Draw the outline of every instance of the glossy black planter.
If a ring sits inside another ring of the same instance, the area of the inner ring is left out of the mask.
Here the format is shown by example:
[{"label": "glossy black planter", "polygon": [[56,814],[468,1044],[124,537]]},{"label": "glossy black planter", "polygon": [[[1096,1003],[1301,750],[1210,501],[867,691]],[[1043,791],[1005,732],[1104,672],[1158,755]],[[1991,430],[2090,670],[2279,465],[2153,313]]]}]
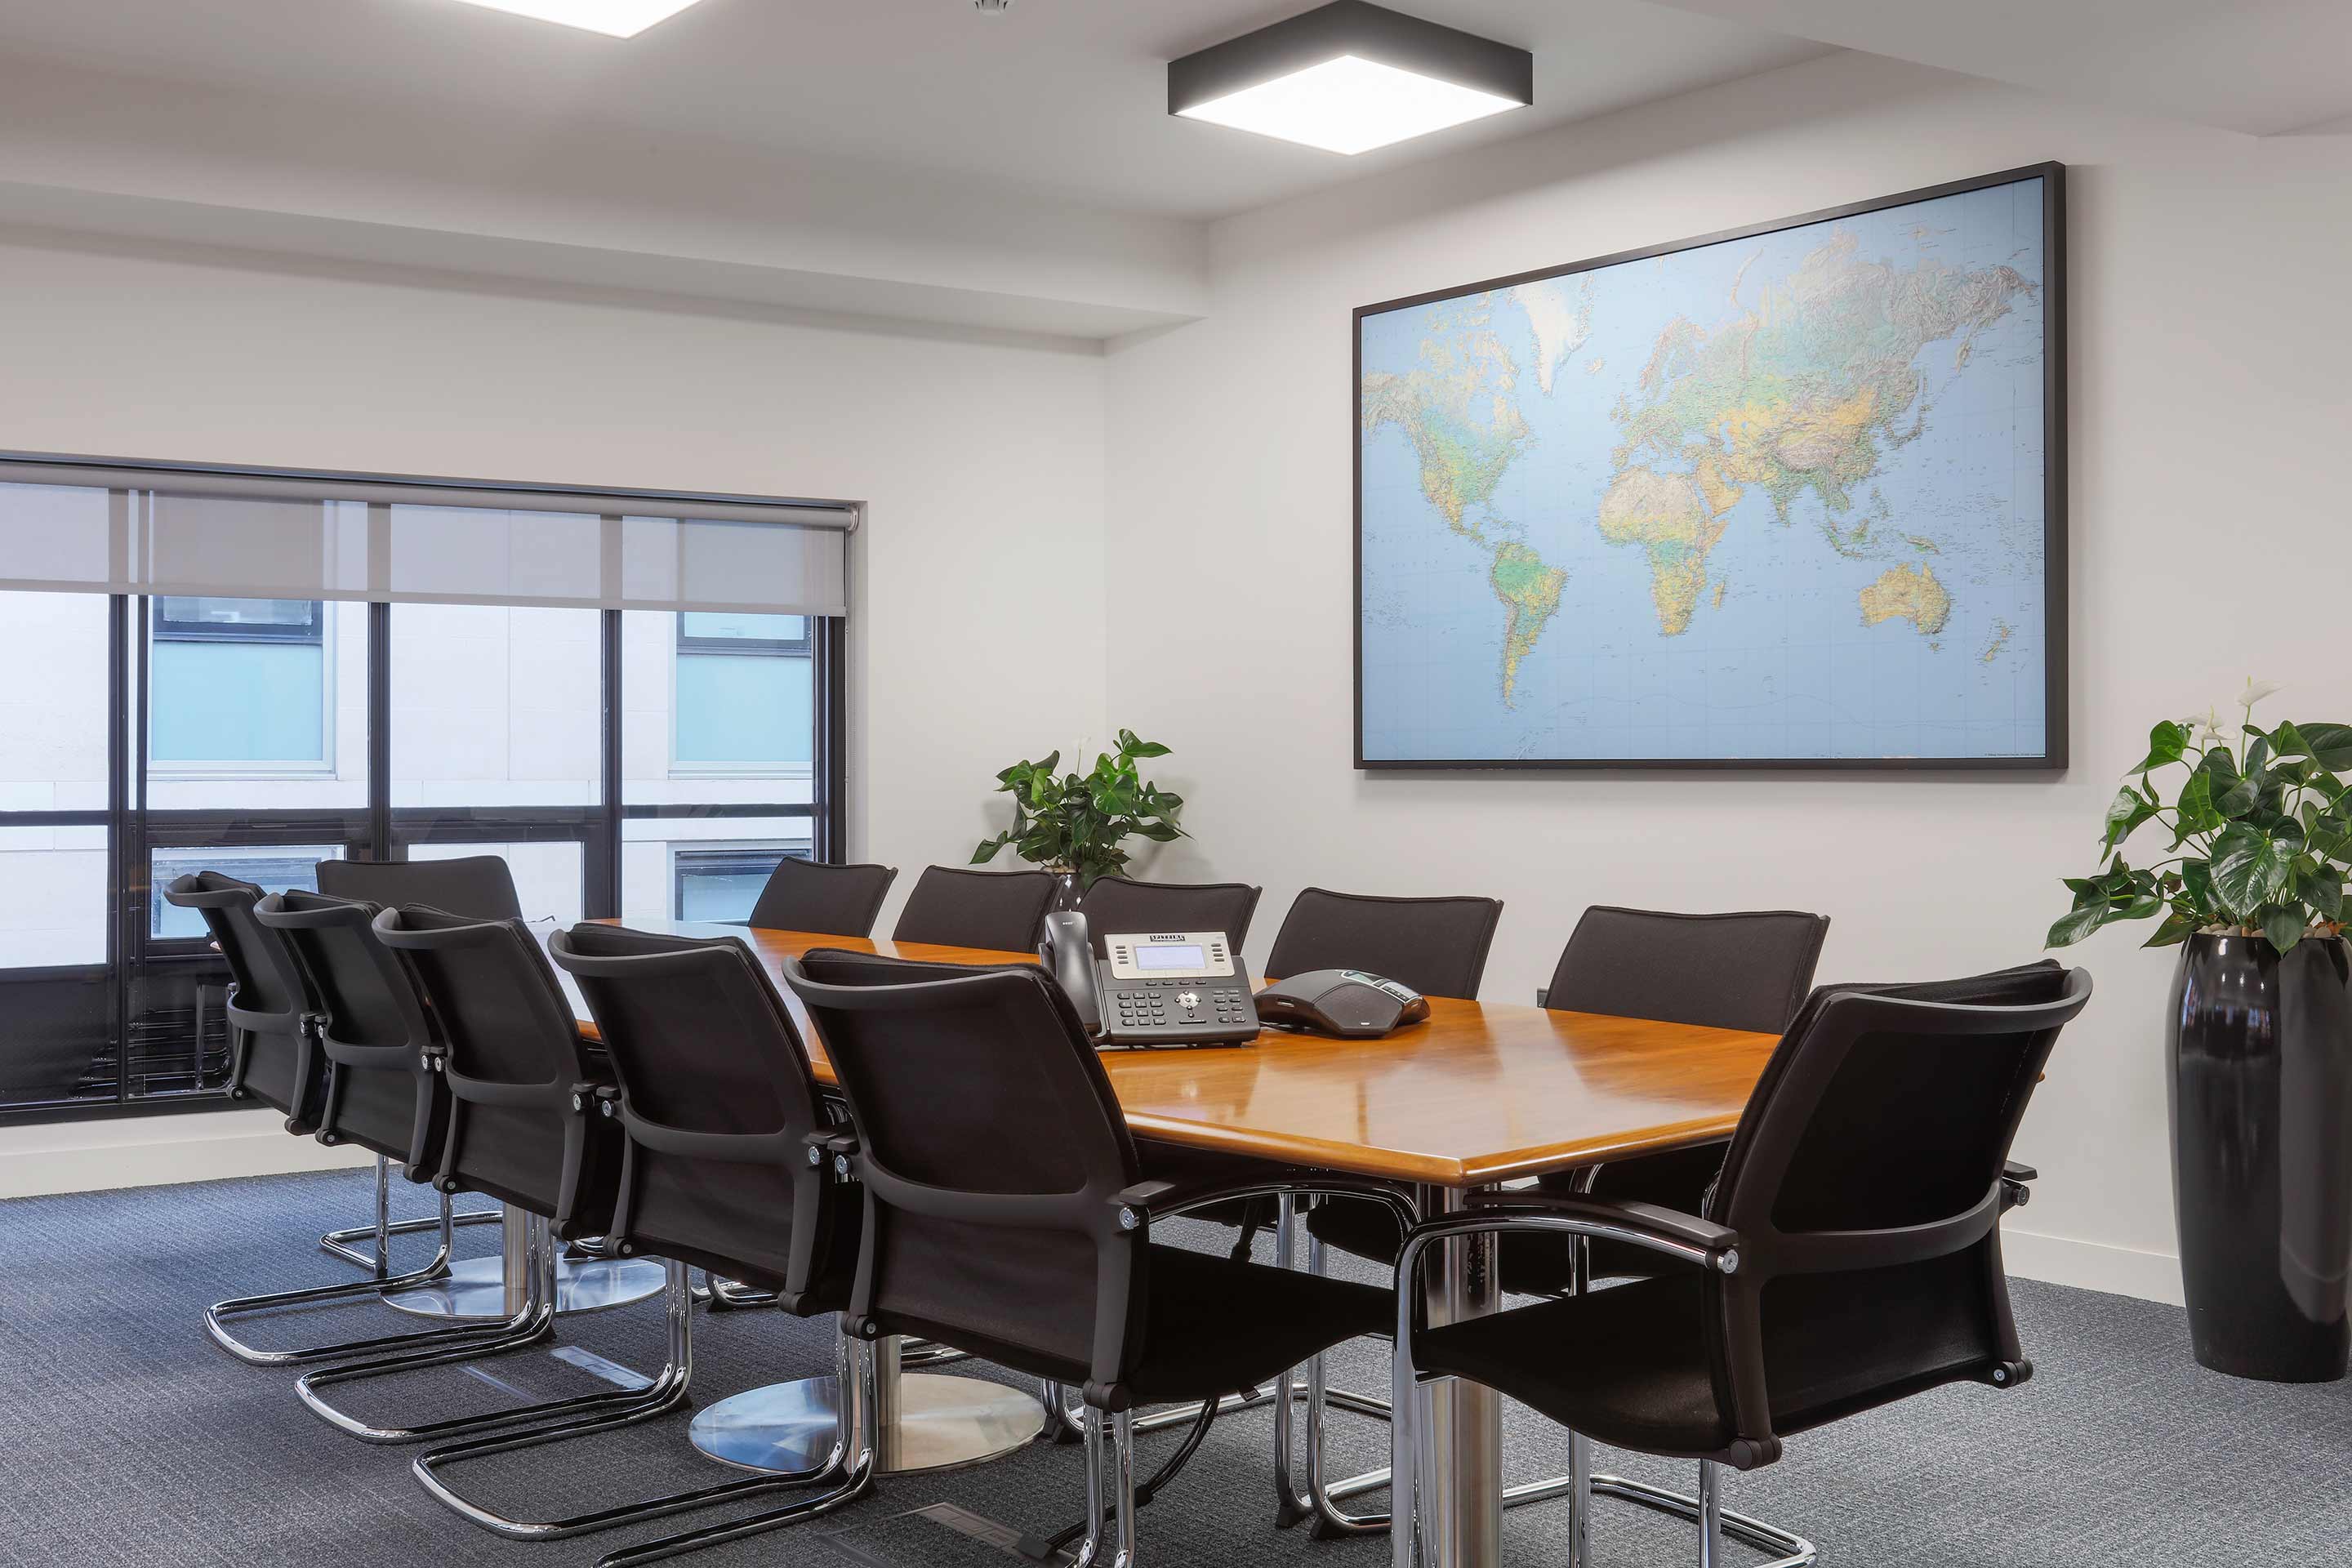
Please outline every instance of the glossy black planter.
[{"label": "glossy black planter", "polygon": [[2283,956],[2260,937],[2193,935],[2185,945],[2169,1012],[2176,1208],[2194,1352],[2200,1363],[2231,1375],[2280,1382],[2322,1382],[2345,1377],[2352,1347],[2352,1316],[2347,1316],[2347,1266],[2352,1266],[2352,952],[2343,941],[2305,941]]}]

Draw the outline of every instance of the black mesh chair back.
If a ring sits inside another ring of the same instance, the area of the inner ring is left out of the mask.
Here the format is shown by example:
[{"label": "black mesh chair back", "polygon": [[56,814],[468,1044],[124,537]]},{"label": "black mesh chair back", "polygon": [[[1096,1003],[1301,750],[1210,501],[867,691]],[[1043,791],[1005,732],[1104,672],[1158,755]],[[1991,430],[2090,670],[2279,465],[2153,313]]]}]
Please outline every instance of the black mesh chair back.
[{"label": "black mesh chair back", "polygon": [[1097,1326],[1120,1333],[1143,1300],[1144,1247],[1118,1245],[1114,1196],[1140,1178],[1138,1155],[1098,1058],[1062,992],[1034,965],[976,970],[816,949],[784,969],[823,1040],[855,1120],[866,1181],[866,1239],[856,1311],[879,1331],[932,1338],[1034,1374],[1082,1385],[1093,1382]]},{"label": "black mesh chair back", "polygon": [[446,1053],[441,1070],[451,1095],[436,1183],[446,1191],[475,1190],[553,1220],[562,1237],[601,1235],[610,1221],[618,1150],[615,1125],[598,1113],[594,1091],[612,1081],[602,1055],[581,1037],[571,1005],[531,931],[520,920],[481,921],[425,907],[383,910],[372,922],[378,940],[404,958],[431,1007]]},{"label": "black mesh chair back", "polygon": [[896,941],[1011,952],[1027,951],[1036,946],[1043,920],[1055,891],[1055,878],[1043,871],[1004,873],[932,866],[924,868],[898,917],[893,934]]},{"label": "black mesh chair back", "polygon": [[749,926],[866,938],[869,936],[898,871],[896,868],[876,864],[832,865],[787,857],[781,860],[764,887],[748,920]]},{"label": "black mesh chair back", "polygon": [[1551,1008],[1757,1032],[1784,1031],[1807,996],[1830,922],[1826,917],[1795,910],[1690,914],[1594,906],[1585,910],[1559,959],[1544,1004]]},{"label": "black mesh chair back", "polygon": [[316,1011],[296,959],[282,932],[260,924],[253,911],[265,894],[259,887],[210,869],[176,878],[163,895],[173,906],[196,909],[230,971],[232,982],[225,1010],[235,1045],[228,1089],[234,1098],[256,1097],[288,1116],[294,1131],[312,1129],[324,1080],[316,1055],[303,1037],[305,1016]]},{"label": "black mesh chair back", "polygon": [[1240,952],[1262,889],[1244,883],[1181,884],[1142,881],[1115,876],[1099,879],[1085,894],[1081,905],[1098,959],[1107,956],[1106,939],[1108,934],[1160,931],[1218,931],[1226,933],[1232,952]]},{"label": "black mesh chair back", "polygon": [[1737,1272],[1707,1276],[1728,1331],[1729,1443],[1767,1441],[1957,1378],[2011,1384],[2029,1374],[2011,1313],[1997,1227],[2008,1196],[2002,1175],[2013,1136],[2060,1030],[2089,1000],[2090,976],[2050,962],[1969,979],[1916,985],[1821,988],[1809,998],[1765,1071],[1728,1150],[1706,1217],[1738,1233]]},{"label": "black mesh chair back", "polygon": [[321,860],[316,867],[318,891],[330,897],[373,902],[384,907],[420,905],[486,921],[520,918],[522,912],[509,867],[500,856],[486,855],[444,859],[393,861]]},{"label": "black mesh chair back", "polygon": [[1475,999],[1479,988],[1491,941],[1503,907],[1499,900],[1473,897],[1397,898],[1349,894],[1309,887],[1298,895],[1285,920],[1267,961],[1267,974],[1278,979],[1331,968],[1358,968],[1392,979],[1426,994]]},{"label": "black mesh chair back", "polygon": [[320,1040],[331,1068],[319,1131],[322,1142],[353,1142],[403,1163],[412,1180],[425,1180],[437,1148],[442,1101],[425,1061],[433,1039],[424,1003],[404,965],[375,936],[371,924],[380,907],[296,889],[265,898],[254,908],[257,921],[284,934],[324,1017]]},{"label": "black mesh chair back", "polygon": [[[1544,1001],[1551,1008],[1767,1033],[1785,1031],[1808,994],[1830,922],[1826,917],[1797,911],[1688,914],[1594,906],[1586,910],[1566,945]],[[1725,1144],[1716,1142],[1544,1179],[1553,1190],[1573,1187],[1599,1195],[1634,1198],[1696,1213],[1719,1168]],[[1541,1289],[1560,1284],[1565,1258],[1551,1237],[1521,1240],[1514,1283]],[[1589,1262],[1594,1277],[1649,1271],[1657,1257],[1628,1244],[1600,1242],[1592,1245]]]},{"label": "black mesh chair back", "polygon": [[845,1299],[855,1226],[835,1222],[844,1194],[826,1163],[810,1163],[810,1139],[830,1128],[798,1029],[759,961],[738,938],[689,939],[583,923],[550,939],[549,954],[577,981],[596,1021],[618,1088],[619,1121],[626,1140],[612,1234],[616,1245],[696,1265],[782,1293],[787,1308],[806,1314]]}]

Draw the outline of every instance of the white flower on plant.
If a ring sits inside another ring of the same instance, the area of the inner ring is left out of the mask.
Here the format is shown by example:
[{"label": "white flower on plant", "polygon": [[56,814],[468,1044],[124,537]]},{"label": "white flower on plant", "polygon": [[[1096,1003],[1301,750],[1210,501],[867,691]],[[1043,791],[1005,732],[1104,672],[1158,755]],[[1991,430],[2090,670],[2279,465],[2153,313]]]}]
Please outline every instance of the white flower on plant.
[{"label": "white flower on plant", "polygon": [[2227,745],[2231,738],[2221,729],[2217,710],[2209,709],[2208,714],[2200,716],[2193,716],[2186,721],[2191,746],[2200,752],[2213,745]]},{"label": "white flower on plant", "polygon": [[2281,684],[2273,682],[2258,682],[2249,676],[2244,691],[2238,698],[2239,706],[2250,716],[2253,707],[2262,700],[2277,693],[2284,689]]}]

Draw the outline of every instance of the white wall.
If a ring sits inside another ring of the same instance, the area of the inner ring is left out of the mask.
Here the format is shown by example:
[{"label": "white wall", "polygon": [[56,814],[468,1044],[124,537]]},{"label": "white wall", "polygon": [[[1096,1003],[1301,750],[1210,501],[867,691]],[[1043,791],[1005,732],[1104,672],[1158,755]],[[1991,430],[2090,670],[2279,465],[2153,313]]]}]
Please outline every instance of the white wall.
[{"label": "white wall", "polygon": [[[2352,237],[2352,153],[2341,142],[2252,139],[2134,121],[1909,66],[1849,54],[1353,185],[1219,226],[1207,319],[1120,345],[1109,363],[1110,718],[1176,748],[1161,773],[1187,795],[1192,842],[1157,862],[1160,874],[1246,878],[1267,886],[1254,955],[1261,957],[1294,891],[1308,882],[1392,893],[1475,891],[1507,900],[1486,994],[1531,1000],[1582,907],[1594,901],[1692,910],[1795,906],[1834,916],[1822,978],[1940,977],[2031,959],[2064,900],[2056,879],[2090,865],[2103,806],[2155,720],[2227,700],[2249,673],[2290,682],[2277,713],[2341,718],[2352,706],[2337,637],[2347,587],[2341,453],[2352,405],[2352,323],[2340,297]],[[1350,768],[1350,310],[1358,305],[1770,219],[2052,158],[2070,163],[2074,768],[2063,777],[1365,775]],[[2045,1175],[2012,1253],[2031,1271],[2158,1296],[2175,1291],[2161,1018],[2168,960],[2110,933],[2078,952],[2100,985],[2091,1010],[2063,1042],[2019,1145]]]},{"label": "white wall", "polygon": [[[506,286],[435,288],[337,268],[271,270],[194,250],[136,256],[0,235],[0,448],[856,500],[870,507],[854,554],[850,850],[903,867],[899,896],[926,862],[962,863],[989,827],[992,774],[1024,749],[1039,752],[1103,732],[1103,363],[1099,354],[1046,343],[541,299]],[[58,1172],[81,1168],[53,1157],[59,1130],[0,1130],[0,1152],[37,1145]],[[158,1142],[184,1134],[186,1118],[142,1123]]]}]

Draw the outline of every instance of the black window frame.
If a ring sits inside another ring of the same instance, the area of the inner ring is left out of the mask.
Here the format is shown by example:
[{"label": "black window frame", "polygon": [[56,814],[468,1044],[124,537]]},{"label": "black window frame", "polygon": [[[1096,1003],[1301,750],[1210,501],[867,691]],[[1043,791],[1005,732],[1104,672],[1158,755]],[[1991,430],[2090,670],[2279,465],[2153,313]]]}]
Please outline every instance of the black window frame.
[{"label": "black window frame", "polygon": [[237,1110],[224,1093],[227,1065],[222,1000],[226,967],[205,938],[153,937],[153,855],[215,847],[249,852],[292,846],[341,845],[345,858],[405,860],[415,845],[565,840],[583,845],[583,911],[590,919],[619,916],[624,821],[634,819],[803,819],[812,859],[838,861],[845,857],[847,618],[803,616],[806,639],[714,639],[706,652],[757,652],[812,658],[815,697],[810,804],[627,804],[623,796],[622,609],[602,609],[602,800],[595,806],[396,807],[392,805],[390,602],[368,602],[366,804],[297,809],[150,809],[150,665],[157,641],[243,641],[324,645],[324,601],[314,601],[310,627],[174,621],[159,627],[163,599],[200,595],[108,595],[108,805],[102,809],[0,811],[0,827],[106,827],[107,941],[104,963],[0,970],[0,983],[101,989],[105,998],[107,1041],[74,1089],[84,1097],[0,1103],[0,1128]]}]

